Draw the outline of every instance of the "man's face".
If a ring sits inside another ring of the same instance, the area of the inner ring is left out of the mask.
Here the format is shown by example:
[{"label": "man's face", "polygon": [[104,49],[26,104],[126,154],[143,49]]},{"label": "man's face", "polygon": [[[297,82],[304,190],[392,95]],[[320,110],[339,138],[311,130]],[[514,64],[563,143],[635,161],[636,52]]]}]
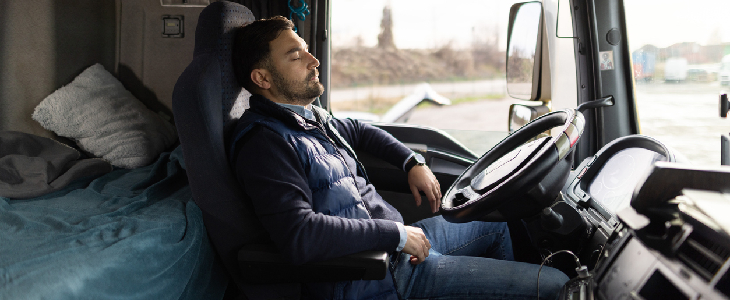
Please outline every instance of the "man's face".
[{"label": "man's face", "polygon": [[270,42],[270,47],[271,51],[268,65],[266,69],[270,72],[272,84],[271,93],[287,103],[299,105],[307,105],[311,103],[324,92],[324,86],[319,82],[317,68],[319,64],[318,60],[309,53],[307,44],[295,33],[291,30],[281,31],[279,36],[274,40]]}]

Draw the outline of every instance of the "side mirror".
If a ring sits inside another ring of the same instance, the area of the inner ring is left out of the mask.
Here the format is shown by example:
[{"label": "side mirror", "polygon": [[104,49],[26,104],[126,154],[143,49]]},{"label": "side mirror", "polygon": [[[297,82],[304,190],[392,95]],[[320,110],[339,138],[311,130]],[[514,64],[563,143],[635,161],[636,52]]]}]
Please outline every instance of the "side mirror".
[{"label": "side mirror", "polygon": [[514,98],[525,100],[538,100],[540,89],[541,60],[542,54],[541,47],[542,35],[543,11],[541,2],[527,2],[514,4],[510,10],[507,46],[506,74],[507,80],[507,90],[509,95]]},{"label": "side mirror", "polygon": [[508,126],[509,132],[513,132],[526,124],[542,115],[546,114],[551,111],[548,106],[540,104],[514,104],[510,105],[509,114],[509,121]]}]

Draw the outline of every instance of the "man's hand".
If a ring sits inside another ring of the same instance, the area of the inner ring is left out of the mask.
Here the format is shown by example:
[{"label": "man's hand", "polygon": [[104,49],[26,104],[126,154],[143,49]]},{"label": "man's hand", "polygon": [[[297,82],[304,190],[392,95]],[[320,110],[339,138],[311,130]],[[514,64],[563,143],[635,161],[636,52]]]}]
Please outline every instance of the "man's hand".
[{"label": "man's hand", "polygon": [[411,254],[410,261],[411,264],[419,264],[424,261],[429,254],[429,250],[431,247],[430,243],[423,232],[421,228],[410,226],[404,226],[407,233],[407,239],[406,244],[401,251],[406,253]]},{"label": "man's hand", "polygon": [[414,196],[417,206],[421,206],[421,197],[418,190],[423,191],[431,205],[432,212],[436,213],[439,210],[441,202],[441,196],[440,184],[429,168],[426,166],[415,165],[408,173],[408,180],[410,188]]}]

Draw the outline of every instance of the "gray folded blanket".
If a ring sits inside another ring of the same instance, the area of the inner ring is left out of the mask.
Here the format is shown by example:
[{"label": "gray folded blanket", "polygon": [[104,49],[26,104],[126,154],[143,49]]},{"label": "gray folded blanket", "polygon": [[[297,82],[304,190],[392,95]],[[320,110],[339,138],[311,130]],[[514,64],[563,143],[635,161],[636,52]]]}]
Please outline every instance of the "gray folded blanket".
[{"label": "gray folded blanket", "polygon": [[92,176],[97,176],[110,172],[113,168],[109,162],[95,158],[89,159],[80,159],[81,153],[75,149],[51,139],[20,132],[8,131],[0,131],[0,197],[23,199],[40,196],[60,189],[77,179]]}]

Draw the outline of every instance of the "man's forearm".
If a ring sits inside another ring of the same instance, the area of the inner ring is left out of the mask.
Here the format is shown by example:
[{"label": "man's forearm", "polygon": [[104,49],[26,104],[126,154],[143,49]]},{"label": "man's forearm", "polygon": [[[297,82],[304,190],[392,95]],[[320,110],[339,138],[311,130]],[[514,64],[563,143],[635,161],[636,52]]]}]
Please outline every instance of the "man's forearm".
[{"label": "man's forearm", "polygon": [[401,169],[412,153],[410,149],[387,132],[369,124],[350,119],[334,120],[333,123],[342,136],[353,148],[365,151]]}]

